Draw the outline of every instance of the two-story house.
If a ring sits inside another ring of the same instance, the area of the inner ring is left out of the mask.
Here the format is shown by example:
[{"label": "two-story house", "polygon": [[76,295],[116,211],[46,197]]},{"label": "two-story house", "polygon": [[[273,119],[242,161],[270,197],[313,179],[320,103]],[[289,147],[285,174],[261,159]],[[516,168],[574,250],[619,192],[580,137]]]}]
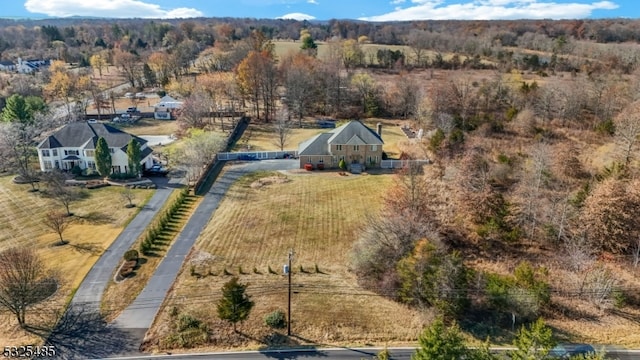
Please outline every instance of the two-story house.
[{"label": "two-story house", "polygon": [[147,146],[147,141],[106,124],[88,121],[90,122],[77,122],[68,124],[41,142],[37,147],[40,166],[41,170],[45,172],[53,169],[70,170],[77,166],[83,169],[89,168],[96,169],[95,156],[95,149],[97,142],[100,137],[104,138],[108,144],[112,160],[112,173],[125,173],[129,172],[128,165],[127,147],[130,140],[134,139],[140,144],[141,152],[141,163],[144,170],[153,167],[152,149]]},{"label": "two-story house", "polygon": [[378,124],[377,132],[371,129],[359,121],[351,121],[326,133],[320,134],[304,142],[299,145],[298,153],[301,169],[307,163],[312,163],[316,168],[318,164],[323,164],[325,168],[338,168],[341,159],[345,161],[348,167],[354,164],[358,164],[362,167],[379,167],[382,159],[382,147],[384,143],[381,137],[381,124]]}]

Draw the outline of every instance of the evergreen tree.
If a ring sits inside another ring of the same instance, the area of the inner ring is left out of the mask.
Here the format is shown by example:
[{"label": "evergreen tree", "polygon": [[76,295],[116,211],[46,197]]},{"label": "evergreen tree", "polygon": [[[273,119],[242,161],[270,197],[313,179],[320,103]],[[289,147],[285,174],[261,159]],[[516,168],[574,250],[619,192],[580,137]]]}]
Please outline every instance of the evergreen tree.
[{"label": "evergreen tree", "polygon": [[143,75],[147,86],[155,86],[157,83],[157,78],[155,73],[151,68],[148,63],[145,63],[143,67]]},{"label": "evergreen tree", "polygon": [[110,152],[108,145],[106,141],[103,137],[100,137],[97,142],[95,152],[95,160],[97,169],[99,174],[104,177],[108,176],[111,172],[112,160]]},{"label": "evergreen tree", "polygon": [[412,360],[442,360],[465,359],[468,353],[464,340],[457,325],[446,327],[442,319],[437,319],[419,336],[419,346],[416,351],[412,356]]},{"label": "evergreen tree", "polygon": [[234,332],[236,331],[236,323],[247,319],[254,304],[254,303],[246,293],[247,284],[240,284],[237,277],[234,277],[222,286],[222,298],[218,301],[217,308],[218,315],[220,319],[229,321],[233,324]]},{"label": "evergreen tree", "polygon": [[140,143],[133,138],[132,138],[128,144],[127,149],[129,171],[132,175],[138,177],[141,173],[141,154]]},{"label": "evergreen tree", "polygon": [[2,120],[6,122],[17,122],[24,123],[29,122],[33,119],[33,115],[30,111],[26,101],[24,97],[18,94],[14,94],[8,98],[5,107],[2,111]]},{"label": "evergreen tree", "polygon": [[551,328],[547,327],[542,319],[538,319],[528,327],[523,326],[518,332],[513,344],[517,349],[509,354],[511,359],[516,360],[539,360],[546,359],[551,349],[556,345]]}]

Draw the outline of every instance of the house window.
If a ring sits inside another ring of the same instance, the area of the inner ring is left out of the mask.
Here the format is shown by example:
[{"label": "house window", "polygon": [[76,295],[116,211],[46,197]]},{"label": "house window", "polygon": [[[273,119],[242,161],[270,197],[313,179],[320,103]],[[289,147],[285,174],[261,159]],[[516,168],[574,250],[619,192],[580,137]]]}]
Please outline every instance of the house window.
[{"label": "house window", "polygon": [[377,151],[377,145],[371,145],[371,151]]},{"label": "house window", "polygon": [[120,172],[120,166],[112,166],[112,173],[117,174],[121,173]]},{"label": "house window", "polygon": [[42,150],[42,156],[45,157],[49,157],[50,155],[50,154],[49,150]]},{"label": "house window", "polygon": [[87,161],[87,167],[91,169],[96,169],[96,165],[94,161]]},{"label": "house window", "polygon": [[112,154],[115,153],[115,149],[113,148],[109,148],[109,152]]},{"label": "house window", "polygon": [[58,160],[56,160],[55,163],[55,167],[56,169],[60,169],[60,164]]},{"label": "house window", "polygon": [[342,145],[336,145],[336,150],[341,151],[342,149]]},{"label": "house window", "polygon": [[77,150],[65,150],[65,154],[66,156],[73,155],[77,156],[79,155],[79,151]]},{"label": "house window", "polygon": [[52,152],[52,156],[57,157],[58,155],[57,149],[53,149],[51,150]]},{"label": "house window", "polygon": [[85,156],[88,157],[95,157],[95,150],[85,150]]},{"label": "house window", "polygon": [[46,170],[51,170],[53,169],[51,161],[43,161],[45,171]]},{"label": "house window", "polygon": [[354,145],[353,150],[355,151],[359,151],[359,145]]}]

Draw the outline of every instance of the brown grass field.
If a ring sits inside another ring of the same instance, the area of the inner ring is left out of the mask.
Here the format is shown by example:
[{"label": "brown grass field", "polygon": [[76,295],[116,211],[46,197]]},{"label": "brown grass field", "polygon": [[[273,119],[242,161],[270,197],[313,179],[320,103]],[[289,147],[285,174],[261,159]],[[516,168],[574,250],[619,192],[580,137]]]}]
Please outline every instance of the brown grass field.
[{"label": "brown grass field", "polygon": [[[71,210],[74,214],[74,223],[62,234],[69,243],[63,246],[56,246],[58,236],[43,224],[42,220],[49,209],[58,209],[62,207],[36,193],[28,192],[30,185],[15,185],[11,176],[0,177],[0,206],[3,210],[0,214],[0,250],[16,246],[35,247],[47,267],[60,276],[62,284],[58,292],[33,311],[26,321],[35,323],[52,321],[56,311],[61,311],[73,292],[101,254],[114,240],[129,220],[137,213],[139,208],[150,198],[153,192],[149,190],[133,190],[136,197],[134,201],[139,207],[129,209],[124,207],[125,201],[120,198],[120,187],[110,187],[88,190],[88,197],[71,205]],[[19,329],[16,320],[3,311],[0,315],[0,344],[23,344],[37,341],[37,339]]]},{"label": "brown grass field", "polygon": [[[400,343],[414,340],[430,316],[380,297],[359,287],[354,275],[348,270],[349,252],[366,214],[375,212],[382,204],[381,196],[392,181],[392,175],[341,176],[336,172],[306,174],[297,172],[286,173],[258,173],[242,178],[229,190],[212,219],[198,240],[190,259],[184,266],[149,335],[149,344],[160,343],[169,332],[170,320],[168,313],[174,306],[182,313],[188,313],[206,322],[213,330],[214,348],[257,348],[277,345],[278,333],[264,326],[263,317],[276,309],[287,310],[286,277],[281,275],[289,249],[294,249],[293,277],[294,289],[292,312],[292,330],[301,344],[383,344],[391,341]],[[248,291],[256,305],[249,319],[238,328],[244,336],[234,335],[228,324],[220,323],[215,312],[215,300],[219,298],[222,285],[230,278],[225,271],[250,284]],[[150,349],[159,349],[151,344]]]}]

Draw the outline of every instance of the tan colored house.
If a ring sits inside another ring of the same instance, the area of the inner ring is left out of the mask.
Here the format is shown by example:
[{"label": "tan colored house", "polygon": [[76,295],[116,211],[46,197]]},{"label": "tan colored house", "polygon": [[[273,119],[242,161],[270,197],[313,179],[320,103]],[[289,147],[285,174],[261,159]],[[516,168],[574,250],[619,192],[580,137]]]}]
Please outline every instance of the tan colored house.
[{"label": "tan colored house", "polygon": [[381,124],[378,124],[378,132],[374,131],[359,121],[351,121],[344,125],[325,133],[320,134],[304,142],[300,143],[298,153],[301,168],[304,168],[304,164],[311,163],[316,169],[320,163],[326,168],[338,168],[340,160],[344,159],[349,169],[355,164],[359,164],[358,168],[373,167],[379,167],[382,159],[382,147],[384,143],[381,137]]}]

